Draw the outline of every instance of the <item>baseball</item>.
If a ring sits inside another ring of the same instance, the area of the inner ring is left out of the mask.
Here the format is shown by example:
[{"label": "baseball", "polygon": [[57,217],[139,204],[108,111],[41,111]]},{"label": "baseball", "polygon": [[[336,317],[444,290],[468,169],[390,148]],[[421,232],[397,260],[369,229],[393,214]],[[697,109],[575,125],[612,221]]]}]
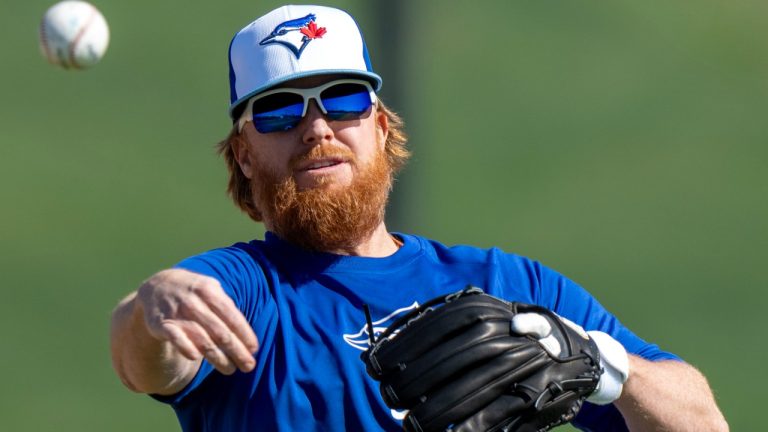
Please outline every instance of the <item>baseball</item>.
[{"label": "baseball", "polygon": [[109,42],[109,29],[105,18],[94,6],[87,2],[76,0],[67,0],[55,4],[47,10],[40,25],[40,46],[42,54],[52,64],[68,69],[82,69],[95,65],[103,57]]}]

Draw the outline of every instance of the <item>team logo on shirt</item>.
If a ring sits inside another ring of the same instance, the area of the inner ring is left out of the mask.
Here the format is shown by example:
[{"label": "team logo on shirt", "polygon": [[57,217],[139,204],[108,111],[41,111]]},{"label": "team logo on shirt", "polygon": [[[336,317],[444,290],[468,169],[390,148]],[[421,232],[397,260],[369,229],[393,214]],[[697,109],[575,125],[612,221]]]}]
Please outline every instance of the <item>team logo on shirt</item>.
[{"label": "team logo on shirt", "polygon": [[275,43],[286,47],[299,59],[306,46],[314,39],[321,38],[328,30],[324,27],[317,27],[315,14],[309,14],[304,17],[283,22],[275,27],[273,31],[266,37],[260,41],[260,45],[266,45]]},{"label": "team logo on shirt", "polygon": [[[400,316],[405,314],[412,310],[416,309],[420,306],[416,300],[411,305],[398,309],[381,319],[372,321],[374,335],[374,339],[378,339],[383,332]],[[363,324],[358,332],[353,334],[344,334],[343,338],[345,342],[354,348],[363,351],[367,350],[370,346],[370,338],[367,324]],[[391,416],[397,420],[403,420],[409,411],[405,410],[397,410],[391,409]]]},{"label": "team logo on shirt", "polygon": [[[418,301],[413,301],[415,302],[409,306],[398,309],[383,318],[372,322],[374,333],[373,338],[378,340],[379,336],[400,316],[419,307]],[[367,324],[363,324],[360,330],[356,333],[343,335],[344,341],[351,346],[362,351],[367,350],[370,346],[370,337]]]}]

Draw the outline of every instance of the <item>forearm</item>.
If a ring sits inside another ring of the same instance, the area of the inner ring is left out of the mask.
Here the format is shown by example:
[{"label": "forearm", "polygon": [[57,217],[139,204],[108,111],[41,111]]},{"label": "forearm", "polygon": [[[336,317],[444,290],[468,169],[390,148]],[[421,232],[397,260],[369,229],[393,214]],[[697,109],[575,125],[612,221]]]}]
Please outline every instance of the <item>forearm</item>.
[{"label": "forearm", "polygon": [[132,293],[117,305],[112,315],[110,338],[113,367],[126,387],[137,392],[169,395],[178,392],[188,383],[189,379],[199,367],[200,362],[187,359],[177,352],[169,342],[157,339],[150,334],[144,322],[143,311],[136,298],[136,293]]},{"label": "forearm", "polygon": [[621,396],[615,403],[632,431],[728,431],[728,426],[717,406],[705,378],[694,368],[686,363],[675,361],[652,362],[630,355],[630,374]]}]

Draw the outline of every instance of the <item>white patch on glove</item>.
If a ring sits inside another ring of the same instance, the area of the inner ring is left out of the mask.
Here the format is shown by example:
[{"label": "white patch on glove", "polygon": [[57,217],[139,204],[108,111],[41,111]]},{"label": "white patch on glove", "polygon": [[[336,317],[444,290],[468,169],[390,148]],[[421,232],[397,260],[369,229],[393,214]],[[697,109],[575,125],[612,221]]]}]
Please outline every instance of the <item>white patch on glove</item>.
[{"label": "white patch on glove", "polygon": [[558,340],[551,334],[552,330],[550,322],[542,315],[535,313],[521,313],[514,316],[511,323],[511,328],[514,333],[525,335],[529,335],[537,338],[539,343],[554,357],[559,357],[562,349]]},{"label": "white patch on glove", "polygon": [[[621,344],[606,333],[599,331],[593,331],[585,332],[582,327],[565,318],[558,316],[562,322],[570,327],[583,337],[592,339],[598,347],[600,354],[600,364],[602,372],[597,389],[587,398],[589,402],[600,405],[610,404],[621,396],[623,385],[629,377],[629,362],[626,350]],[[522,313],[513,317],[511,324],[511,329],[514,333],[529,335],[535,337],[545,350],[553,356],[558,357],[562,351],[559,341],[552,334],[552,328],[550,322],[542,315],[535,313]]]}]

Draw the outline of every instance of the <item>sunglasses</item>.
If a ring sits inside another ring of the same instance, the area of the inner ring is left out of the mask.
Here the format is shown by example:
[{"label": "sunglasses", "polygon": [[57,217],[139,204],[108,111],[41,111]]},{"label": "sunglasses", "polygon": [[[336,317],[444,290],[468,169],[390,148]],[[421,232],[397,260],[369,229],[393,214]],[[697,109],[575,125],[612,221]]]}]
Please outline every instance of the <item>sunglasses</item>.
[{"label": "sunglasses", "polygon": [[314,99],[325,116],[331,120],[351,120],[361,118],[375,102],[376,98],[374,90],[366,80],[342,79],[329,82],[320,86],[306,89],[290,88],[280,88],[271,90],[258,95],[249,100],[238,122],[238,132],[241,132],[247,122],[252,121],[256,130],[261,133],[269,133],[289,130],[297,126],[306,113],[310,99]]}]

